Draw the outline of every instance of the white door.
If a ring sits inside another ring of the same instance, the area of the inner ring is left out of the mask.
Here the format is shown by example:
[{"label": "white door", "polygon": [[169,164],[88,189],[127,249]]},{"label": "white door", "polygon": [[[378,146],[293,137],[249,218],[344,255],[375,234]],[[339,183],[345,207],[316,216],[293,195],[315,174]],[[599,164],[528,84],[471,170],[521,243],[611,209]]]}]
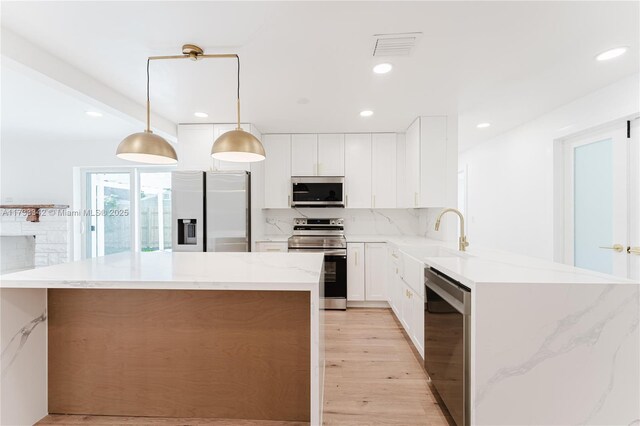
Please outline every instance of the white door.
[{"label": "white door", "polygon": [[627,250],[629,257],[629,278],[640,281],[640,120],[636,119],[631,122],[629,145],[629,213],[630,218],[629,223],[629,237],[627,246]]},{"label": "white door", "polygon": [[341,134],[320,134],[318,137],[318,166],[317,175],[322,176],[345,176],[345,135]]},{"label": "white door", "polygon": [[291,168],[291,136],[287,134],[270,134],[263,137],[263,143],[267,155],[265,160],[264,197],[265,208],[290,208]]},{"label": "white door", "polygon": [[372,134],[372,141],[372,208],[396,208],[396,134],[392,133],[386,133],[382,134]]},{"label": "white door", "polygon": [[387,252],[385,243],[366,243],[365,246],[365,299],[368,301],[387,301],[387,282],[386,278],[387,274]]},{"label": "white door", "polygon": [[345,138],[345,208],[371,208],[372,197],[371,174],[371,134],[348,134]]},{"label": "white door", "polygon": [[638,244],[638,182],[637,172],[638,166],[638,125],[636,119],[631,128],[631,138],[627,137],[626,122],[619,122],[597,131],[565,141],[565,261],[578,267],[623,277],[637,277],[640,273],[637,258],[632,249],[633,244]]},{"label": "white door", "polygon": [[316,176],[318,173],[318,136],[315,134],[293,134],[291,137],[291,176]]},{"label": "white door", "polygon": [[364,243],[347,243],[347,301],[365,301],[365,247]]}]

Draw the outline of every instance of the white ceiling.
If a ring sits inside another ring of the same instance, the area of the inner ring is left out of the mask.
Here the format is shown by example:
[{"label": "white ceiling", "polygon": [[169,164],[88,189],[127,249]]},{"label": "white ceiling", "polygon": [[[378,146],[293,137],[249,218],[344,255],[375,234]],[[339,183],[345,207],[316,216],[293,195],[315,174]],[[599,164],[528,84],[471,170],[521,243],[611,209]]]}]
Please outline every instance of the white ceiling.
[{"label": "white ceiling", "polygon": [[[34,78],[9,66],[3,60],[1,78],[1,105],[2,109],[1,124],[3,142],[13,143],[22,140],[39,140],[46,144],[59,142],[86,143],[101,141],[112,141],[115,147],[127,135],[140,130],[134,122],[123,119],[98,108],[91,102],[82,100],[65,91],[53,87],[40,79]],[[104,116],[97,118],[87,116],[86,111],[100,111]]]},{"label": "white ceiling", "polygon": [[[262,132],[403,131],[417,115],[440,114],[460,114],[460,147],[468,147],[639,70],[639,2],[183,2],[2,2],[2,25],[122,93],[143,104],[145,93],[145,60],[148,55],[178,54],[183,43],[197,43],[208,53],[237,52],[242,57],[242,121],[254,122]],[[169,61],[151,63],[152,104],[154,111],[176,122],[234,121],[235,63],[231,60]],[[396,66],[389,75],[374,75],[370,68],[381,59],[372,57],[373,33],[422,32],[423,36],[411,57],[387,59]],[[618,45],[631,46],[627,55],[604,64],[594,61],[595,54]],[[376,112],[370,119],[361,118],[358,113],[365,108]],[[195,119],[194,111],[208,111],[210,119]],[[493,123],[489,129],[475,129],[476,123],[485,121]],[[300,105],[301,97],[310,101]]]}]

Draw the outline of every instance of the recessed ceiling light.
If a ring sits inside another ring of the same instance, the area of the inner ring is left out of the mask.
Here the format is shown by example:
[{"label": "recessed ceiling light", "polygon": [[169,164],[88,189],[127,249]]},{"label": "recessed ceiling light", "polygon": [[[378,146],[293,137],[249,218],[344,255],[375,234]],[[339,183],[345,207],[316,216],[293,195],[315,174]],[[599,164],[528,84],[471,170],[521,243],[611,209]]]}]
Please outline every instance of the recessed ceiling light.
[{"label": "recessed ceiling light", "polygon": [[491,124],[486,122],[482,123],[479,123],[477,126],[477,128],[486,128],[490,127]]},{"label": "recessed ceiling light", "polygon": [[604,61],[612,59],[620,56],[624,54],[628,49],[627,47],[624,46],[611,49],[601,53],[596,56],[596,60],[600,61]]},{"label": "recessed ceiling light", "polygon": [[360,114],[361,117],[369,117],[373,115],[373,111],[369,110],[363,110],[365,111],[361,111]]},{"label": "recessed ceiling light", "polygon": [[100,112],[96,111],[86,111],[85,114],[91,117],[101,117],[104,115]]},{"label": "recessed ceiling light", "polygon": [[391,71],[393,67],[391,64],[387,63],[382,63],[373,67],[373,72],[379,74],[385,74]]},{"label": "recessed ceiling light", "polygon": [[194,115],[195,116],[199,118],[207,118],[208,116],[208,114],[204,112],[195,112]]}]

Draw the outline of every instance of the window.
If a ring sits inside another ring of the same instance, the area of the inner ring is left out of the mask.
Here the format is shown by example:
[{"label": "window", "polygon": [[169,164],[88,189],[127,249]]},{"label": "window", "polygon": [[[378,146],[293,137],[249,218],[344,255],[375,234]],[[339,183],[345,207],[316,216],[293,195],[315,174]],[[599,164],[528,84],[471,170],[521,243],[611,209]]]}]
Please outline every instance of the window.
[{"label": "window", "polygon": [[137,168],[83,169],[83,226],[85,233],[82,252],[84,257],[95,257],[134,250],[146,252],[171,249],[171,169],[156,167],[141,167]]}]

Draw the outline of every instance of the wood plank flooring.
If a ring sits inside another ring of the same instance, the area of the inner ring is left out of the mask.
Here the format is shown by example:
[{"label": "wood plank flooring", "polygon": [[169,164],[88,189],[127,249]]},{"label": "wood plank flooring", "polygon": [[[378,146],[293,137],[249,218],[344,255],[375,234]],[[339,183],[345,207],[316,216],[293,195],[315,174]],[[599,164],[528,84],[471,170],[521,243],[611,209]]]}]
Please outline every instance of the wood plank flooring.
[{"label": "wood plank flooring", "polygon": [[443,410],[431,389],[425,371],[412,348],[390,309],[351,309],[345,312],[329,311],[325,312],[325,351],[326,363],[324,405],[324,424],[329,425],[397,425],[416,426],[420,425],[445,426],[454,424],[447,412]]},{"label": "wood plank flooring", "polygon": [[[426,375],[409,342],[389,309],[351,309],[347,311],[328,311],[324,313],[326,331],[325,342],[326,367],[324,402],[324,425],[365,426],[369,425],[440,426],[454,426],[453,422],[447,412],[443,410],[431,388]],[[71,416],[51,415],[38,422],[38,426],[65,425],[188,426],[292,426],[304,423],[265,421],[243,421],[233,420],[90,416]]]}]

